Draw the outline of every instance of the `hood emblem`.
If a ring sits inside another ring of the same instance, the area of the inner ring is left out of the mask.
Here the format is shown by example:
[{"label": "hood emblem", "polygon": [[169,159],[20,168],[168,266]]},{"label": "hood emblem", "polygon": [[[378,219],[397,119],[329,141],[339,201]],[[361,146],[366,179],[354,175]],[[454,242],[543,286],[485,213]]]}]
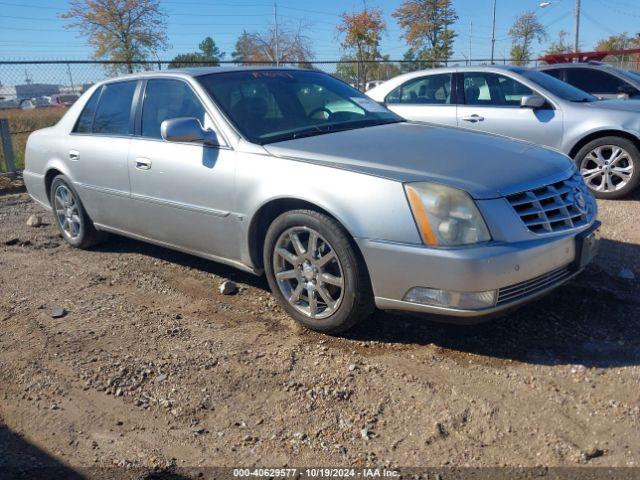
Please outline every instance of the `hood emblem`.
[{"label": "hood emblem", "polygon": [[574,196],[576,206],[581,214],[586,214],[587,212],[587,203],[586,199],[584,195],[581,191],[577,191]]}]

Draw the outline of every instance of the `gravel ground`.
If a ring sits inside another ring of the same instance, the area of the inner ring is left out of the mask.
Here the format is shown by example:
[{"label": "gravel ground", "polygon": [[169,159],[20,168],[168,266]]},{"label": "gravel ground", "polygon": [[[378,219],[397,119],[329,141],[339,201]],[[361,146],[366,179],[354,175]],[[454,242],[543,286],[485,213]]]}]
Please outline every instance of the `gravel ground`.
[{"label": "gravel ground", "polygon": [[[119,237],[91,251],[74,250],[63,242],[51,220],[26,194],[7,190],[0,197],[0,468],[55,464],[85,467],[165,468],[190,466],[447,466],[640,466],[640,198],[600,203],[602,226],[601,255],[585,273],[550,295],[502,319],[475,327],[452,327],[431,322],[429,318],[380,312],[341,339],[304,331],[285,315],[267,291],[266,281],[214,263]],[[222,296],[217,289],[224,278],[234,280],[241,288],[236,296]],[[42,213],[45,224],[37,229],[26,225],[28,216]],[[51,318],[57,306],[67,311],[61,318]]]}]

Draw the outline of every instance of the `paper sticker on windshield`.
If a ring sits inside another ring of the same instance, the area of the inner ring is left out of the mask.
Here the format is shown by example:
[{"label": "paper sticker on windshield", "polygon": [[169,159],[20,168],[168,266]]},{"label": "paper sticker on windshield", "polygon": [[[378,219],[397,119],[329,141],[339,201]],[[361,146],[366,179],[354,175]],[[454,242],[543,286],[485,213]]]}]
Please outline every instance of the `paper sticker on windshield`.
[{"label": "paper sticker on windshield", "polygon": [[355,103],[366,111],[376,113],[385,113],[387,112],[386,108],[379,104],[373,100],[367,98],[359,97],[352,97],[349,99]]}]

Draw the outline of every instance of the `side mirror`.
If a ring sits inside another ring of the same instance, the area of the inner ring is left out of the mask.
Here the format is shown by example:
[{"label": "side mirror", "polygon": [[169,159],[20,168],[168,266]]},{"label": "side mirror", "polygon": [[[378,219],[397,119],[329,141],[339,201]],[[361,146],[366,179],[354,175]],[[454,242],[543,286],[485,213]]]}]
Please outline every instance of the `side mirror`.
[{"label": "side mirror", "polygon": [[163,139],[170,142],[193,143],[201,143],[208,146],[220,146],[216,134],[211,130],[205,130],[198,119],[194,118],[174,118],[163,121],[161,125],[161,135]]},{"label": "side mirror", "polygon": [[546,99],[538,95],[524,95],[521,100],[521,108],[539,109],[544,107],[547,103]]}]

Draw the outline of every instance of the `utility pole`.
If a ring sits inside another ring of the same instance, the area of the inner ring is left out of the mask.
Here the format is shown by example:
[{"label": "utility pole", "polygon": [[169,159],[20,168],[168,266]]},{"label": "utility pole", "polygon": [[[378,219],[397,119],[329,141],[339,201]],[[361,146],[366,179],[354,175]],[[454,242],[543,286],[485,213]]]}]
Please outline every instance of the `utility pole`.
[{"label": "utility pole", "polygon": [[580,0],[576,0],[575,11],[575,15],[574,38],[574,51],[576,54],[579,50],[579,41],[580,19],[580,14],[581,2]]},{"label": "utility pole", "polygon": [[493,0],[493,20],[492,24],[491,43],[491,47],[490,64],[494,64],[494,59],[495,39],[496,17],[496,0]]},{"label": "utility pole", "polygon": [[276,67],[280,66],[279,65],[279,62],[278,33],[277,8],[277,4],[275,0],[274,2],[274,6],[273,10],[274,20],[275,33],[274,37],[275,43],[275,59]]},{"label": "utility pole", "polygon": [[469,38],[469,49],[468,53],[469,57],[469,65],[471,64],[472,54],[472,43],[473,27],[473,23],[474,22],[470,21]]}]

